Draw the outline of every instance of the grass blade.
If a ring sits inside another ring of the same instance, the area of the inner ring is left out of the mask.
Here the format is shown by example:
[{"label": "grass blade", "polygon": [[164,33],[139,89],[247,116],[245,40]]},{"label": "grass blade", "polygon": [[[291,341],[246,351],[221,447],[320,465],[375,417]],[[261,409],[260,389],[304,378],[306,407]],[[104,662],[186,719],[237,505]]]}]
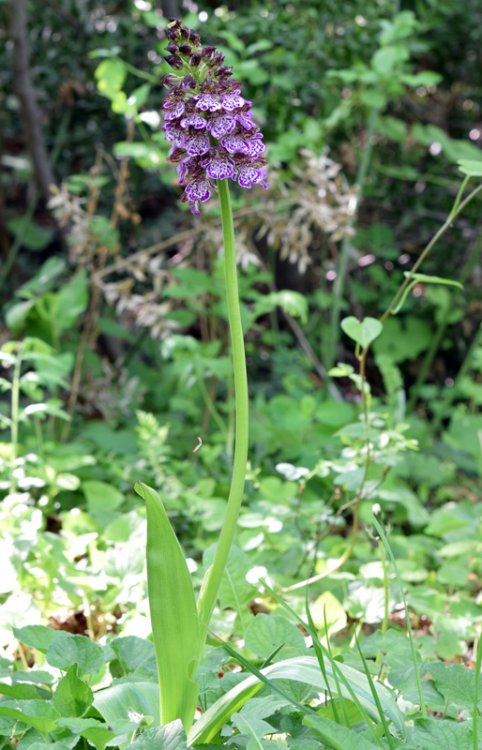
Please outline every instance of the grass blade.
[{"label": "grass blade", "polygon": [[479,714],[478,706],[479,700],[481,676],[482,658],[482,644],[480,636],[477,645],[477,652],[475,668],[475,680],[474,697],[473,720],[473,746],[474,750],[479,750],[478,737],[478,726],[479,722],[478,718]]},{"label": "grass blade", "polygon": [[417,687],[422,717],[427,718],[427,711],[423,694],[422,683],[419,666],[416,653],[414,640],[407,603],[401,579],[398,570],[397,564],[387,537],[383,528],[377,519],[372,514],[372,521],[380,537],[393,566],[394,572],[399,588],[404,606],[409,640]]},{"label": "grass blade", "polygon": [[[281,661],[260,670],[263,676],[263,682],[255,674],[248,677],[229,691],[214,703],[203,715],[193,727],[187,739],[193,744],[209,743],[217,734],[233,713],[237,711],[262,688],[266,677],[271,681],[281,679],[305,683],[317,691],[325,693],[328,689],[316,657],[304,656]],[[337,663],[336,669],[339,677],[343,674],[343,679],[339,679],[341,695],[352,700],[354,695],[365,710],[375,721],[379,719],[378,710],[371,694],[365,675],[345,664]],[[383,708],[384,715],[390,719],[400,733],[404,734],[404,719],[389,690],[382,685],[375,686]],[[335,691],[335,683],[332,665],[325,662],[325,671],[331,690]]]}]

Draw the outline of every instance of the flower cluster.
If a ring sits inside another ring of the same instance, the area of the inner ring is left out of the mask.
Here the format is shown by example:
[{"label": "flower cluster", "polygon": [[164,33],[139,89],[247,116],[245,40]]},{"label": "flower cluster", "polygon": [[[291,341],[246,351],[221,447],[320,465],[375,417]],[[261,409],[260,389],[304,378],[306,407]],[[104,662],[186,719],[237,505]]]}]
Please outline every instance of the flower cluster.
[{"label": "flower cluster", "polygon": [[164,128],[166,138],[172,145],[168,160],[178,164],[177,169],[181,184],[186,186],[181,200],[190,204],[192,213],[199,214],[199,204],[210,199],[216,180],[229,179],[236,181],[241,187],[250,188],[257,183],[268,188],[263,138],[252,118],[252,104],[241,96],[240,83],[231,78],[231,68],[224,65],[224,56],[212,47],[202,47],[198,33],[184,27],[179,20],[170,22],[167,32],[169,41],[167,62],[177,71],[167,76],[163,81],[170,91],[163,104]]}]

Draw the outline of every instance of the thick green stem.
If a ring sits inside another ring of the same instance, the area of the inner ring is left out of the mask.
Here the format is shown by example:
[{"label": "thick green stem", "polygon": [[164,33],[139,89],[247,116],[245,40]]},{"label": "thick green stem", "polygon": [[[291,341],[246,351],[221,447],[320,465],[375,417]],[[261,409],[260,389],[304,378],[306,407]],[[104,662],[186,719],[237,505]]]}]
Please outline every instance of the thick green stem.
[{"label": "thick green stem", "polygon": [[206,575],[198,604],[202,643],[207,631],[236,530],[238,518],[243,496],[247,464],[249,423],[248,418],[249,403],[245,352],[240,310],[233,220],[231,204],[227,180],[218,180],[218,190],[220,199],[224,248],[224,261],[227,307],[234,377],[235,425],[235,444],[232,477],[223,526],[219,538],[213,563]]}]

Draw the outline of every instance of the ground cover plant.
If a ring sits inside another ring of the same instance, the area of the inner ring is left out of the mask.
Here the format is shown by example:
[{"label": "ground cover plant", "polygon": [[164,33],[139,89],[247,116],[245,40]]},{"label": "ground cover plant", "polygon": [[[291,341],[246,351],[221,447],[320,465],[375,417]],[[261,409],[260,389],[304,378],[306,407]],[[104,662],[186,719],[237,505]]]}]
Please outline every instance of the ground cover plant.
[{"label": "ground cover plant", "polygon": [[[92,45],[85,87],[70,82],[75,125],[63,124],[72,135],[98,131],[99,118],[109,124],[93,165],[87,137],[57,169],[64,181],[39,198],[24,158],[7,156],[4,205],[8,215],[2,271],[4,323],[0,352],[2,400],[0,457],[1,579],[0,740],[4,748],[255,748],[337,748],[476,749],[481,744],[480,551],[481,402],[480,263],[480,94],[470,35],[455,6],[394,10],[392,2],[368,10],[353,0],[343,11],[327,3],[192,7],[183,21],[169,21],[149,3],[136,2],[127,11],[67,3],[62,10]],[[22,121],[31,128],[22,77],[29,68],[25,3],[8,7]],[[463,97],[466,132],[424,120],[430,107],[445,112],[447,92]],[[447,22],[464,32],[468,46],[448,71],[438,57]],[[45,9],[46,34],[63,34]],[[41,96],[55,89],[55,75],[39,83]],[[23,212],[21,184],[35,191]],[[37,152],[30,152],[35,177],[42,190]],[[190,210],[180,211],[177,178]],[[300,33],[286,36],[296,17]],[[32,137],[49,139],[49,126]]]}]

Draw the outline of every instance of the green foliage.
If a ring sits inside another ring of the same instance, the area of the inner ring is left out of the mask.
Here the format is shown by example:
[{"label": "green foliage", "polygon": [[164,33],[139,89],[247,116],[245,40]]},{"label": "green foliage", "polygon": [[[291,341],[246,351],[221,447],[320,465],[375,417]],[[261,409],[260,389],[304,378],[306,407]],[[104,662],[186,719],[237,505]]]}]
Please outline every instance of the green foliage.
[{"label": "green foliage", "polygon": [[[233,196],[241,267],[239,277],[251,396],[250,467],[236,539],[223,572],[206,648],[200,657],[197,597],[213,560],[225,512],[235,425],[220,239],[214,214],[204,212],[202,227],[174,207],[174,172],[160,128],[165,22],[150,3],[106,4],[67,2],[59,8],[28,6],[31,59],[45,136],[58,187],[48,207],[34,198],[33,168],[22,140],[25,118],[12,86],[6,25],[0,25],[2,152],[1,302],[4,321],[0,352],[0,637],[0,748],[25,750],[188,749],[194,746],[293,749],[477,750],[481,734],[480,646],[482,357],[479,323],[479,195],[419,269],[411,272],[432,237],[480,182],[480,9],[474,0],[419,3],[396,14],[392,2],[255,2],[204,9],[187,21],[224,52],[267,135],[272,187],[265,199],[254,191]],[[335,365],[327,377],[317,355],[325,346],[339,283],[341,328]],[[330,202],[338,198],[354,203],[346,225]],[[385,546],[373,534],[372,511],[386,530]],[[162,502],[143,484],[140,503],[132,488],[140,480],[158,488]],[[318,166],[314,180],[302,150],[309,148]],[[156,659],[169,679],[159,689]],[[186,680],[190,686],[189,706],[180,705]],[[191,729],[195,703],[203,709]],[[146,525],[148,536],[147,591],[145,564]],[[155,633],[150,635],[148,593]],[[406,284],[392,306],[397,284]]]}]

